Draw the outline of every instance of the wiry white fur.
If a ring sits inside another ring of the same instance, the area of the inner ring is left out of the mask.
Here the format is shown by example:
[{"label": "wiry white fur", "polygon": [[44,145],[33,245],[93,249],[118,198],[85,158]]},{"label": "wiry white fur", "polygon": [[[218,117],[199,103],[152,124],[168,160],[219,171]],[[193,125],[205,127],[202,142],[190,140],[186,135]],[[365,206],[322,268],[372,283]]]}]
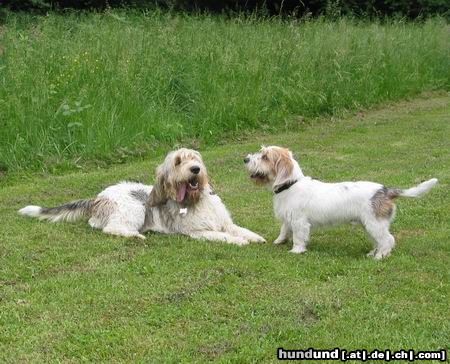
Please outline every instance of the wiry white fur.
[{"label": "wiry white fur", "polygon": [[[164,161],[157,169],[157,181],[147,204],[147,215],[143,231],[150,230],[166,234],[178,233],[186,235],[196,239],[219,241],[240,245],[244,245],[253,242],[266,242],[263,238],[247,229],[238,226],[234,224],[229,213],[220,198],[213,191],[207,181],[207,175],[206,168],[199,153],[188,149],[182,148],[168,154]],[[174,186],[182,182],[197,176],[202,183],[199,190],[199,198],[193,203],[179,203],[173,195]],[[193,167],[199,167],[200,171],[196,175],[189,171]],[[177,164],[176,160],[181,158],[181,163]],[[187,209],[185,213],[181,213],[181,209]]]},{"label": "wiry white fur", "polygon": [[[377,217],[374,212],[371,199],[384,186],[377,183],[364,181],[354,182],[326,183],[304,176],[299,165],[288,151],[292,165],[292,172],[281,180],[274,175],[269,163],[265,163],[262,156],[273,148],[280,147],[263,147],[260,153],[248,155],[245,161],[250,174],[258,173],[267,177],[266,182],[275,190],[284,183],[297,180],[291,187],[273,196],[275,216],[283,222],[280,233],[274,244],[280,244],[290,239],[293,241],[292,253],[302,253],[306,251],[311,228],[326,225],[347,222],[360,222],[376,243],[375,247],[368,255],[378,259],[388,256],[393,248],[395,243],[394,237],[390,234],[389,229],[394,213],[388,218]],[[433,178],[417,186],[400,192],[398,196],[417,197],[427,192],[437,183],[437,179]]]},{"label": "wiry white fur", "polygon": [[19,210],[19,214],[30,217],[36,217],[40,220],[47,220],[51,222],[63,222],[61,221],[73,222],[78,220],[87,214],[87,211],[84,209],[63,210],[56,214],[46,213],[44,208],[37,206],[30,205],[23,208]]},{"label": "wiry white fur", "polygon": [[[188,180],[194,175],[188,171],[192,167],[198,165],[206,175],[206,169],[198,152],[185,149],[169,153],[164,163],[157,169],[162,173],[158,177],[160,186],[158,195],[161,199],[156,206],[152,206],[147,202],[155,186],[132,182],[124,182],[108,187],[91,200],[81,200],[54,208],[47,209],[36,206],[28,206],[18,211],[22,215],[44,219],[54,222],[63,221],[74,221],[82,217],[88,217],[91,226],[109,234],[146,239],[142,233],[150,230],[162,233],[172,234],[177,233],[184,234],[196,239],[220,241],[241,245],[251,242],[265,242],[263,238],[247,229],[238,226],[233,223],[229,213],[219,197],[213,193],[209,184],[201,191],[200,198],[194,204],[187,206],[178,203],[175,197],[166,196],[162,188],[167,183],[166,178],[175,181],[179,178]],[[181,154],[195,157],[186,161],[180,169],[175,166],[174,159]],[[181,208],[187,208],[186,214],[180,214]]]},{"label": "wiry white fur", "polygon": [[410,188],[401,192],[400,196],[409,197],[419,197],[425,194],[426,193],[439,182],[436,178],[433,178],[429,180],[422,183],[415,187]]},{"label": "wiry white fur", "polygon": [[199,201],[193,206],[187,208],[186,214],[180,214],[180,206],[175,200],[169,200],[163,205],[148,208],[147,212],[150,216],[145,224],[143,231],[153,231],[168,234],[180,233],[195,239],[199,239],[225,242],[240,245],[245,245],[251,242],[266,242],[263,238],[249,230],[234,224],[228,211],[218,195],[214,194],[208,185],[201,193]]},{"label": "wiry white fur", "polygon": [[143,191],[149,196],[152,186],[134,182],[123,182],[109,187],[102,191],[97,197],[98,200],[109,201],[101,207],[101,211],[91,216],[88,223],[94,228],[102,229],[102,231],[109,234],[130,237],[137,237],[145,240],[145,236],[140,233],[145,217],[145,201],[139,200],[132,196],[132,192]]},{"label": "wiry white fur", "polygon": [[[139,231],[143,225],[145,217],[145,201],[139,201],[130,194],[134,191],[144,191],[149,195],[151,191],[152,187],[140,183],[130,182],[121,182],[117,184],[109,187],[104,190],[93,200],[85,200],[85,202],[89,202],[75,209],[68,209],[63,206],[52,209],[47,213],[44,208],[37,206],[28,206],[19,210],[19,214],[32,217],[48,220],[52,222],[61,222],[65,221],[72,222],[78,220],[83,217],[88,217],[90,225],[94,228],[101,229],[106,233],[129,237],[146,238]],[[85,208],[88,204],[93,208]]]},{"label": "wiry white fur", "polygon": [[18,211],[19,213],[20,214],[24,216],[35,217],[39,217],[42,209],[40,206],[39,206],[30,205],[23,208]]}]

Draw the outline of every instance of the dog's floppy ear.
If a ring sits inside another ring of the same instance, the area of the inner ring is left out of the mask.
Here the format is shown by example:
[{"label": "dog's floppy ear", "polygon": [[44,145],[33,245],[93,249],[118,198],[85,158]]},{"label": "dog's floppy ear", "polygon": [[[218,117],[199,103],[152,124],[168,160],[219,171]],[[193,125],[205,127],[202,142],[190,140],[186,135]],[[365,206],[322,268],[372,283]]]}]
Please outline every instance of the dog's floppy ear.
[{"label": "dog's floppy ear", "polygon": [[283,184],[289,180],[293,171],[294,165],[292,161],[293,157],[291,152],[287,149],[283,149],[278,152],[278,156],[275,163],[276,178],[274,184],[275,186]]},{"label": "dog's floppy ear", "polygon": [[166,180],[162,164],[157,169],[156,174],[157,172],[157,177],[154,185],[148,199],[146,203],[147,207],[154,207],[166,203],[168,199],[166,189]]}]

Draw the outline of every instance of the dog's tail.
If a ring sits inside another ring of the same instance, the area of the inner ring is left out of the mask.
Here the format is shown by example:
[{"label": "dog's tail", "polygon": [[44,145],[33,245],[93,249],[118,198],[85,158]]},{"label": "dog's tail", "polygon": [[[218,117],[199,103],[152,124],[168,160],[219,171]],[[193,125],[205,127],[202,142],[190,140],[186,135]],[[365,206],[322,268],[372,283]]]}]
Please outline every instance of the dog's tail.
[{"label": "dog's tail", "polygon": [[19,214],[26,216],[32,217],[36,217],[42,220],[48,220],[52,222],[68,221],[72,222],[84,217],[89,217],[95,202],[92,198],[87,200],[81,200],[70,202],[66,204],[56,207],[48,208],[37,206],[30,205],[23,208],[18,211]]},{"label": "dog's tail", "polygon": [[397,190],[397,196],[406,197],[410,197],[414,198],[419,197],[427,193],[438,183],[438,179],[434,178],[431,179],[426,181],[425,181],[414,187],[404,190]]}]

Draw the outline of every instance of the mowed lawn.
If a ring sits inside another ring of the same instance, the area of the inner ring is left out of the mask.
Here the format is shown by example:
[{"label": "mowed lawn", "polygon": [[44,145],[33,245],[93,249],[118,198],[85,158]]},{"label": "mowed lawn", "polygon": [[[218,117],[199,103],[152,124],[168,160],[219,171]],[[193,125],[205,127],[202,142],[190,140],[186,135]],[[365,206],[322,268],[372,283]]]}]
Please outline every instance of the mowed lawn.
[{"label": "mowed lawn", "polygon": [[[0,192],[0,362],[76,362],[80,361],[151,362],[184,362],[217,360],[223,362],[276,362],[276,349],[281,346],[285,348],[407,349],[426,350],[449,348],[450,338],[449,304],[450,230],[449,224],[450,138],[450,96],[445,94],[435,94],[342,119],[321,120],[299,126],[298,131],[287,134],[248,136],[240,143],[202,150],[214,186],[238,223],[267,237],[268,244],[241,247],[149,233],[145,242],[108,236],[93,230],[86,223],[52,224],[19,217],[15,211],[27,204],[53,205],[75,199],[93,196],[108,185],[124,179],[136,179],[152,183],[155,166],[162,161],[163,155],[157,155],[147,161],[60,176],[15,178],[4,184]],[[313,233],[309,251],[303,255],[289,254],[290,244],[275,247],[271,243],[278,235],[279,225],[273,216],[270,192],[252,184],[245,172],[242,160],[246,153],[257,150],[262,143],[288,146],[294,151],[305,173],[326,181],[351,180],[375,180],[394,187],[409,187],[431,177],[438,177],[441,183],[423,199],[399,199],[396,222],[391,226],[398,244],[392,256],[380,263],[365,257],[372,244],[360,227],[351,225],[331,228]]]}]

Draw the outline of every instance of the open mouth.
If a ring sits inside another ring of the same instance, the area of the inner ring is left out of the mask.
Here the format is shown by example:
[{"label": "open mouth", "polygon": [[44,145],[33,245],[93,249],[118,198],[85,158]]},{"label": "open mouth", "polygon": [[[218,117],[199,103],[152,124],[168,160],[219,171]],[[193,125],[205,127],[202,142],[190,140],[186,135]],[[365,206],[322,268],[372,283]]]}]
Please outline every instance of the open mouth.
[{"label": "open mouth", "polygon": [[187,182],[180,183],[178,186],[176,199],[178,203],[182,203],[190,193],[194,192],[199,190],[199,183],[197,177],[193,177]]},{"label": "open mouth", "polygon": [[191,190],[198,190],[199,186],[198,180],[195,178],[191,178],[193,179],[189,180],[188,184],[188,188]]}]

